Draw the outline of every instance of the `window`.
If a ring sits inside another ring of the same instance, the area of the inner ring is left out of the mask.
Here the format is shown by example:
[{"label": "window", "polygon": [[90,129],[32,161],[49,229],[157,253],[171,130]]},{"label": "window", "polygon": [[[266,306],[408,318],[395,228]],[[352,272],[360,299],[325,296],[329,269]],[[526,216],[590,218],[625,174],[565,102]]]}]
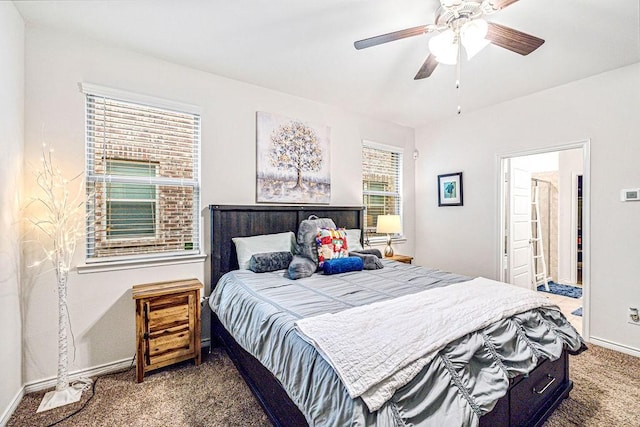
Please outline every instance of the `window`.
[{"label": "window", "polygon": [[200,115],[189,111],[192,107],[154,100],[83,84],[83,91],[86,95],[86,177],[87,199],[87,236],[86,249],[88,261],[104,261],[124,256],[137,258],[164,255],[199,254],[199,224],[200,220],[199,177]]},{"label": "window", "polygon": [[[157,195],[156,186],[147,184],[106,183],[106,192],[107,207],[106,214],[106,231],[108,240],[128,238],[137,238],[150,237],[155,238],[156,233],[157,203]],[[153,177],[157,176],[157,165],[125,160],[107,160],[107,171],[108,175],[127,176],[140,176]]]},{"label": "window", "polygon": [[387,146],[366,141],[363,144],[362,166],[363,174],[363,202],[366,208],[365,221],[365,231],[370,238],[383,237],[376,233],[377,216],[385,214],[402,214],[401,196],[402,192],[401,182],[402,170],[402,150],[396,147]]}]

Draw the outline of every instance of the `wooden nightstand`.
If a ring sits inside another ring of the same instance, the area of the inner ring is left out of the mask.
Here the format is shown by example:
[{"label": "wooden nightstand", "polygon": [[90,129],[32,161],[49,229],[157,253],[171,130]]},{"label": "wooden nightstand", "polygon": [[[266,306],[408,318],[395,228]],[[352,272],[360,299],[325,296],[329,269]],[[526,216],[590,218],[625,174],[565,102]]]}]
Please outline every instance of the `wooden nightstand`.
[{"label": "wooden nightstand", "polygon": [[410,264],[412,263],[413,257],[405,255],[401,255],[397,254],[390,257],[386,257],[383,259],[386,259],[398,261],[403,263]]},{"label": "wooden nightstand", "polygon": [[136,305],[137,377],[137,383],[142,382],[146,372],[193,358],[197,366],[201,361],[200,291],[203,285],[199,280],[195,279],[188,280],[160,282],[133,286],[132,295]]}]

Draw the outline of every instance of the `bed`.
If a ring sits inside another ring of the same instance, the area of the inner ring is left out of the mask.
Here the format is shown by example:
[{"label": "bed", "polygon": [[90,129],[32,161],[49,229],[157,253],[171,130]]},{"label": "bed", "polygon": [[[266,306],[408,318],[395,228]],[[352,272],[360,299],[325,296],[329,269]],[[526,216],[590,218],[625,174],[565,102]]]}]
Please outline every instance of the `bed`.
[{"label": "bed", "polygon": [[[375,412],[369,412],[359,399],[347,398],[320,355],[315,355],[312,364],[327,380],[303,379],[303,373],[296,371],[293,375],[302,378],[304,393],[297,389],[282,371],[288,369],[281,361],[257,354],[270,369],[245,349],[252,350],[251,339],[243,336],[241,322],[245,315],[234,318],[220,307],[222,297],[218,294],[216,303],[210,302],[222,315],[223,322],[212,309],[211,333],[212,345],[223,346],[273,423],[278,426],[335,425],[339,419],[345,425],[401,425],[406,422],[436,426],[439,414],[433,418],[424,417],[420,399],[416,398],[427,388],[437,388],[438,384],[432,380],[441,374],[434,367],[394,394],[394,403],[410,402],[399,413],[395,406],[387,405]],[[253,286],[274,290],[287,289],[274,274],[259,277],[235,271],[238,267],[237,254],[232,238],[296,231],[300,223],[312,215],[323,218],[332,218],[340,228],[363,229],[363,209],[358,207],[312,206],[237,206],[211,205],[210,210],[210,256],[212,289],[239,289],[243,286],[232,281],[238,276],[246,276],[247,283],[253,281]],[[561,349],[555,357],[537,357],[534,369],[526,368],[526,375],[519,375],[508,379],[508,388],[487,413],[483,413],[477,419],[480,426],[541,425],[573,388],[568,373],[568,349]],[[427,277],[429,282],[461,282],[468,278],[385,261],[384,274],[403,274]],[[346,422],[332,411],[328,414],[323,406],[336,407],[341,410],[348,405]],[[579,352],[584,348],[579,336],[573,341],[571,352]],[[308,395],[314,388],[328,388],[320,398]],[[297,337],[296,333],[284,330],[282,337]],[[228,294],[227,299],[237,300],[240,294]],[[306,349],[299,353],[314,354],[314,350]],[[443,392],[454,405],[450,392]],[[464,398],[454,393],[457,402]],[[414,394],[411,387],[422,390]],[[274,280],[274,286],[269,285],[267,280]],[[308,286],[302,281],[299,287]],[[465,420],[459,424],[470,424]]]}]

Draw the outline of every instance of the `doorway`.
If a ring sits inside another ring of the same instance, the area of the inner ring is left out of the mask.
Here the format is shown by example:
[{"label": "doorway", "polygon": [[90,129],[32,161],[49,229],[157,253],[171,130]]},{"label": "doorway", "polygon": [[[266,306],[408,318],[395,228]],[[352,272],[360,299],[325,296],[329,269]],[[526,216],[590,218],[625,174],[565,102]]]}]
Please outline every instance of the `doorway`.
[{"label": "doorway", "polygon": [[588,332],[588,251],[589,141],[548,148],[512,153],[499,156],[500,184],[500,221],[499,225],[500,253],[499,277],[504,281],[519,286],[544,292],[563,312],[576,329],[586,337]]}]

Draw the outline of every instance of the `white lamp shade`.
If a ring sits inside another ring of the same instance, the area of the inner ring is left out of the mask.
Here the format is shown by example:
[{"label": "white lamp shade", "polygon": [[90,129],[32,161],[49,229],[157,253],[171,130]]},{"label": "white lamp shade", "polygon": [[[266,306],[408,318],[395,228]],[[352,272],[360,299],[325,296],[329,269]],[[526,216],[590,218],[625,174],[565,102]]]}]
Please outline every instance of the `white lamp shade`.
[{"label": "white lamp shade", "polygon": [[455,41],[455,33],[449,29],[433,37],[429,41],[429,51],[435,56],[437,61],[444,64],[453,65],[457,63],[458,50],[459,46]]},{"label": "white lamp shade", "polygon": [[402,232],[402,228],[401,219],[400,215],[379,215],[377,218],[377,225],[376,232],[379,233],[393,234]]},{"label": "white lamp shade", "polygon": [[486,38],[488,30],[488,23],[482,19],[475,19],[464,24],[461,29],[460,32],[461,43],[465,48],[468,60],[469,60],[490,43]]},{"label": "white lamp shade", "polygon": [[465,50],[467,54],[467,59],[470,60],[479,52],[490,43],[490,41],[485,39],[480,39],[482,40],[474,41],[473,43],[469,43],[465,46]]}]

